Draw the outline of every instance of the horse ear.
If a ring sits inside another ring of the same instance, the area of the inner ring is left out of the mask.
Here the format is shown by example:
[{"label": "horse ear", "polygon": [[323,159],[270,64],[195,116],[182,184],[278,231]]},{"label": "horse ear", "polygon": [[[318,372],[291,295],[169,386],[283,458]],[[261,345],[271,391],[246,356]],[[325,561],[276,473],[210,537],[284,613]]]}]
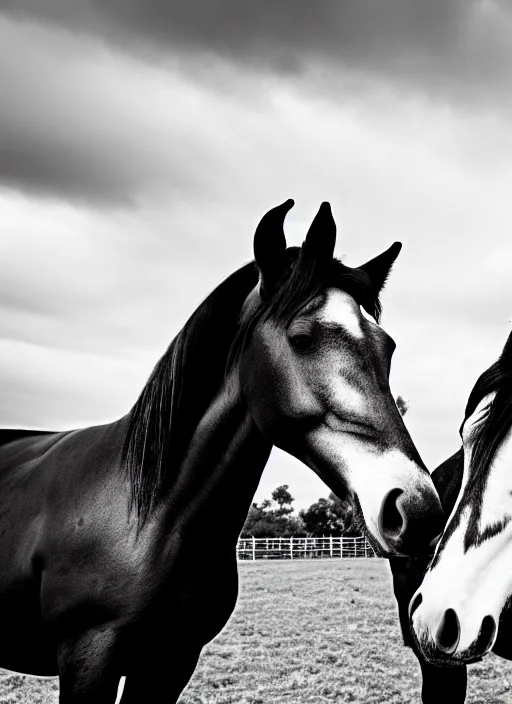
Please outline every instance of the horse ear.
[{"label": "horse ear", "polygon": [[256,229],[253,246],[256,263],[260,272],[261,280],[260,293],[267,298],[272,294],[279,279],[283,274],[286,262],[286,241],[283,229],[284,219],[287,213],[295,203],[291,198],[267,212],[261,220]]},{"label": "horse ear", "polygon": [[329,202],[323,202],[320,207],[309,229],[302,247],[304,252],[322,262],[329,262],[333,257],[334,250],[336,239],[336,225],[333,218]]},{"label": "horse ear", "polygon": [[369,278],[375,294],[379,293],[383,287],[390,273],[392,266],[398,255],[402,247],[401,242],[395,242],[390,248],[358,268],[365,273]]}]

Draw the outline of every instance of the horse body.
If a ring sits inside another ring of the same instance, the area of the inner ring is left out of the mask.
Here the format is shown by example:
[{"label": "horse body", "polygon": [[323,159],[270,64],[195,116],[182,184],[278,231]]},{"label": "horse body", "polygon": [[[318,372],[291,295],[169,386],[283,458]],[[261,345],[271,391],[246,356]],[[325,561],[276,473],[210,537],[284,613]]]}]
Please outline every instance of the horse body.
[{"label": "horse body", "polygon": [[[10,669],[40,675],[58,675],[58,644],[98,623],[107,625],[116,636],[116,649],[129,652],[133,638],[142,638],[145,630],[185,643],[191,631],[202,646],[220,631],[235,606],[237,593],[236,555],[233,549],[272,446],[265,444],[241,410],[217,398],[196,431],[172,495],[140,530],[135,516],[130,511],[128,478],[111,469],[119,465],[128,419],[105,426],[18,440],[0,448],[0,491],[8,508],[2,518],[5,527],[0,536],[0,584],[3,638],[0,642],[0,663]],[[205,525],[212,526],[220,546],[211,554],[204,549]]]},{"label": "horse body", "polygon": [[[353,502],[376,550],[389,553],[423,553],[442,527],[442,512],[436,492],[403,423],[387,383],[394,344],[375,321],[379,311],[378,294],[398,253],[396,246],[357,270],[333,260],[333,223],[329,208],[321,207],[301,250],[286,247],[281,225],[290,201],[266,215],[255,235],[256,264],[247,265],[223,282],[197,310],[160,360],[132,411],[115,423],[70,432],[45,434],[6,430],[0,433],[0,568],[0,666],[39,675],[60,674],[60,704],[106,704],[114,701],[120,676],[127,676],[122,704],[177,699],[191,675],[202,647],[222,629],[236,604],[237,593],[236,543],[273,443],[304,461],[339,495]],[[214,532],[216,548],[211,552],[204,548],[204,536]]]},{"label": "horse body", "polygon": [[115,473],[104,470],[113,460],[115,425],[78,431],[23,438],[0,447],[0,493],[2,497],[2,530],[0,534],[0,584],[3,636],[0,647],[6,667],[35,674],[56,674],[57,658],[55,633],[62,631],[65,622],[77,619],[80,609],[101,607],[101,595],[106,586],[100,577],[108,575],[97,566],[119,558],[113,527],[123,511],[126,515],[126,489],[120,486],[121,478]]}]

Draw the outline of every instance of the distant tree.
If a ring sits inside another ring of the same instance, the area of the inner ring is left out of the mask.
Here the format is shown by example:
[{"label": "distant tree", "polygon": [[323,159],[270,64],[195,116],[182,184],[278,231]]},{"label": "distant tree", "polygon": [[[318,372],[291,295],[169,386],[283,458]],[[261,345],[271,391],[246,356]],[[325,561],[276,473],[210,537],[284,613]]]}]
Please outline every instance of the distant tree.
[{"label": "distant tree", "polygon": [[330,502],[325,498],[320,498],[307,509],[303,509],[300,513],[302,519],[305,527],[309,535],[316,536],[328,536],[342,533],[343,526],[338,524],[335,516],[332,514]]},{"label": "distant tree", "polygon": [[241,536],[245,536],[246,532],[249,535],[253,535],[255,526],[265,520],[265,510],[262,505],[255,502],[253,502],[249,510],[244,526]]},{"label": "distant tree", "polygon": [[272,500],[266,499],[259,503],[252,503],[240,537],[282,537],[297,536],[306,534],[302,520],[298,517],[292,515],[294,510],[292,506],[294,499],[290,493],[288,485],[281,485],[272,492]]},{"label": "distant tree", "polygon": [[396,399],[396,404],[402,416],[404,416],[409,408],[409,404],[403,397],[399,395]]},{"label": "distant tree", "polygon": [[275,514],[279,516],[285,516],[290,514],[294,511],[292,504],[294,500],[289,491],[289,485],[281,485],[272,492],[272,500],[279,505],[275,510]]},{"label": "distant tree", "polygon": [[299,515],[303,522],[306,530],[309,535],[317,537],[325,536],[360,535],[359,531],[354,527],[354,517],[352,505],[348,501],[343,501],[331,492],[328,498],[321,498],[307,509],[300,511]]}]

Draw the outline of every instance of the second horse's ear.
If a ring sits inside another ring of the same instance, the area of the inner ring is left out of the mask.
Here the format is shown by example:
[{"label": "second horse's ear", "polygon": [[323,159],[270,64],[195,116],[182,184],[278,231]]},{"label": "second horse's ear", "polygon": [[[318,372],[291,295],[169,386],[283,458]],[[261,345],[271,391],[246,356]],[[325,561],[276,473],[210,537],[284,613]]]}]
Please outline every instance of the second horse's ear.
[{"label": "second horse's ear", "polygon": [[262,297],[267,298],[272,295],[278,281],[284,273],[286,262],[286,241],[283,228],[285,215],[295,203],[291,198],[267,212],[261,220],[256,229],[253,243],[255,260],[260,273],[260,290]]},{"label": "second horse's ear", "polygon": [[402,243],[395,242],[390,248],[381,254],[359,267],[360,270],[366,273],[370,280],[375,295],[378,295],[387,280],[393,264],[397,257],[402,247]]}]

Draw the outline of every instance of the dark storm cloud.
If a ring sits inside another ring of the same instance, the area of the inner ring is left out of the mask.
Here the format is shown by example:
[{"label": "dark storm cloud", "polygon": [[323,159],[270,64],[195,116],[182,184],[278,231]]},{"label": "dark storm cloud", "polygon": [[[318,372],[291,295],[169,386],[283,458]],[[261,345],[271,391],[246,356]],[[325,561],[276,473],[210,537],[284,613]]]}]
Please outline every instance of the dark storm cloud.
[{"label": "dark storm cloud", "polygon": [[[67,43],[54,43],[55,56],[51,56],[45,49],[52,39],[51,33],[3,21],[0,26],[0,180],[3,186],[24,190],[43,195],[58,193],[65,197],[102,202],[125,201],[136,186],[133,170],[128,168],[126,150],[122,148],[126,138],[122,130],[113,129],[115,113],[108,105],[95,105],[87,85],[79,85],[86,76],[73,74],[71,68],[74,64],[73,48]],[[89,95],[91,102],[83,101],[83,96]]]},{"label": "dark storm cloud", "polygon": [[100,34],[131,49],[143,45],[170,52],[187,50],[212,52],[237,62],[244,62],[281,71],[301,71],[313,60],[334,62],[342,69],[369,73],[387,80],[403,82],[414,88],[452,97],[472,98],[495,97],[501,93],[511,75],[511,10],[503,0],[320,0],[314,2],[298,2],[294,0],[268,0],[264,2],[241,3],[237,0],[208,1],[138,0],[13,0],[6,4],[9,12],[41,17],[76,29]]},{"label": "dark storm cloud", "polygon": [[94,154],[94,149],[85,154],[75,145],[63,145],[56,140],[47,139],[48,135],[27,134],[27,130],[21,129],[8,135],[9,143],[0,144],[0,180],[4,186],[45,196],[51,196],[57,193],[64,198],[88,202],[93,201],[98,205],[115,203],[126,204],[130,199],[130,193],[136,186],[125,171],[124,177],[118,172],[114,174],[109,168],[108,154]]},{"label": "dark storm cloud", "polygon": [[[184,117],[176,114],[171,96],[176,87],[170,76],[164,86],[153,79],[153,69],[107,50],[99,44],[32,22],[19,22],[7,19],[0,12],[0,185],[4,188],[100,206],[124,206],[136,202],[140,195],[164,183],[168,194],[196,187],[202,181],[202,161],[191,159],[190,128]],[[193,142],[200,149],[201,134]]]},{"label": "dark storm cloud", "polygon": [[[209,158],[200,142],[207,123],[190,134],[184,116],[195,107],[183,105],[180,92],[172,87],[170,72],[161,71],[157,108],[151,67],[129,57],[167,55],[182,61],[191,70],[206,70],[204,78],[213,95],[216,90],[219,65],[211,56],[226,59],[232,66],[251,67],[251,80],[243,70],[237,77],[238,85],[245,80],[249,91],[265,95],[253,76],[259,69],[306,79],[311,90],[324,87],[332,101],[343,100],[359,83],[371,91],[376,85],[407,87],[451,102],[460,100],[495,106],[509,102],[508,84],[512,71],[511,12],[502,2],[457,0],[326,0],[308,3],[292,0],[252,3],[226,1],[118,0],[3,0],[0,4],[0,184],[16,190],[105,205],[133,203],[141,195],[165,183],[166,193],[203,189]],[[124,49],[124,54],[109,51],[108,44]],[[161,110],[164,91],[168,95],[164,115]],[[106,46],[86,35],[108,42]]]}]

